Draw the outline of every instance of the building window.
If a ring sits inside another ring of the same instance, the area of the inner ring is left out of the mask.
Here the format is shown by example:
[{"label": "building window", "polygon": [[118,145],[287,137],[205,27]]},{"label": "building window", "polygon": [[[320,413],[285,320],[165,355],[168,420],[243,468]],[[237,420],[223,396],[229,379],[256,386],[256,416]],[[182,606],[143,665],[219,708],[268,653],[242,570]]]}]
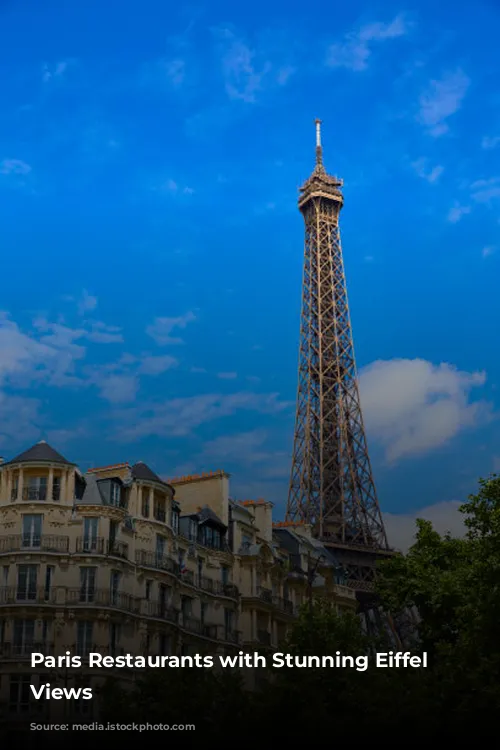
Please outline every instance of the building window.
[{"label": "building window", "polygon": [[35,620],[14,620],[13,635],[13,651],[15,655],[24,655],[30,653],[33,648],[35,627]]},{"label": "building window", "polygon": [[166,539],[162,535],[157,535],[156,540],[156,555],[159,562],[161,562],[165,555]]},{"label": "building window", "polygon": [[145,598],[148,602],[151,599],[152,583],[154,583],[150,580],[145,581]]},{"label": "building window", "polygon": [[22,520],[22,547],[39,548],[41,544],[41,539],[43,515],[38,514],[36,515],[23,515]]},{"label": "building window", "polygon": [[181,597],[181,609],[183,617],[188,618],[192,617],[192,599],[188,597]]},{"label": "building window", "polygon": [[51,589],[53,577],[54,570],[54,566],[47,565],[46,570],[45,578],[44,597],[45,601],[48,601],[50,598]]},{"label": "building window", "polygon": [[53,479],[52,500],[56,502],[60,501],[61,487],[61,479],[59,476],[55,476]]},{"label": "building window", "polygon": [[160,617],[165,617],[169,602],[170,596],[170,588],[164,584],[159,584],[159,613]]},{"label": "building window", "polygon": [[142,511],[142,516],[146,518],[149,518],[149,495],[144,493],[144,489],[143,491],[142,504],[141,513]]},{"label": "building window", "polygon": [[28,485],[23,492],[24,499],[30,501],[45,501],[47,498],[47,477],[29,477]]},{"label": "building window", "polygon": [[9,708],[12,713],[26,713],[29,709],[29,705],[31,692],[30,689],[31,680],[30,676],[11,675],[10,680],[10,693]]},{"label": "building window", "polygon": [[223,585],[225,585],[229,583],[229,568],[226,566],[221,566],[221,580]]},{"label": "building window", "polygon": [[95,598],[95,591],[96,569],[95,567],[80,567],[80,602],[93,602]]},{"label": "building window", "polygon": [[32,601],[36,600],[37,574],[37,565],[19,565],[18,568],[17,593],[17,601]]},{"label": "building window", "polygon": [[160,655],[165,656],[169,656],[171,649],[171,644],[170,637],[165,634],[160,634],[159,641],[159,645]]},{"label": "building window", "polygon": [[116,482],[111,482],[111,505],[119,507],[121,498],[121,489],[120,485]]},{"label": "building window", "polygon": [[189,522],[188,536],[191,541],[197,541],[197,523],[194,519],[190,519]]},{"label": "building window", "polygon": [[8,586],[8,583],[10,566],[6,565],[4,566],[3,567],[3,586],[6,587]]},{"label": "building window", "polygon": [[110,624],[109,638],[110,650],[110,654],[114,656],[119,648],[120,634],[120,630],[119,625],[115,623]]},{"label": "building window", "polygon": [[77,654],[81,656],[87,656],[92,649],[93,621],[80,620],[77,624]]},{"label": "building window", "polygon": [[173,509],[172,512],[172,528],[175,534],[179,534],[179,513],[177,509]]},{"label": "building window", "polygon": [[249,535],[245,534],[242,534],[242,543],[241,545],[244,550],[248,550],[252,544],[252,539]]},{"label": "building window", "polygon": [[84,528],[83,551],[88,552],[95,551],[97,550],[98,532],[98,525],[99,521],[98,517],[86,517],[84,520]]},{"label": "building window", "polygon": [[154,516],[155,520],[162,522],[166,522],[165,500],[162,498],[158,498],[154,497]]},{"label": "building window", "polygon": [[201,602],[200,612],[200,616],[201,624],[203,625],[205,624],[205,620],[207,608],[207,604],[203,602]]},{"label": "building window", "polygon": [[224,623],[226,638],[226,640],[229,640],[234,630],[234,611],[226,608],[224,611]]},{"label": "building window", "polygon": [[110,580],[110,586],[111,604],[116,606],[118,604],[120,580],[121,576],[120,572],[116,571],[111,571]]},{"label": "building window", "polygon": [[203,536],[203,543],[207,546],[212,547],[213,545],[213,529],[210,527],[206,526],[204,529]]}]

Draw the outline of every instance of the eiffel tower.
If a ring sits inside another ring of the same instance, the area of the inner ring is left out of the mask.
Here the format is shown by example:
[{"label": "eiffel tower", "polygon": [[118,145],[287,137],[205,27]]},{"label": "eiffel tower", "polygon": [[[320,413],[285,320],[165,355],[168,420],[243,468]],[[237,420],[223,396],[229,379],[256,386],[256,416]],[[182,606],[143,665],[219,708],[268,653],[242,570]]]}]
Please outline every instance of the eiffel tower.
[{"label": "eiffel tower", "polygon": [[347,574],[347,583],[360,593],[372,591],[376,560],[391,554],[377,497],[369,458],[360,404],[339,226],[339,215],[343,205],[342,180],[328,174],[324,167],[321,140],[321,121],[316,119],[316,165],[311,175],[301,187],[298,205],[305,221],[305,239],[297,404],[292,465],[286,519],[310,524],[313,535],[333,553]]}]

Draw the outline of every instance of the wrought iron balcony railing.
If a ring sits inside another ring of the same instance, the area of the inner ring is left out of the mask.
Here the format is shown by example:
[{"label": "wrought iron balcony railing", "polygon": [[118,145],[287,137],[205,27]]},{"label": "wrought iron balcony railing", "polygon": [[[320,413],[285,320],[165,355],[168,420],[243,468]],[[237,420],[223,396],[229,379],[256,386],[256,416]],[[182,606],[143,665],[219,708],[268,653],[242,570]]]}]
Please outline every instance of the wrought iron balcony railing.
[{"label": "wrought iron balcony railing", "polygon": [[109,589],[98,589],[91,586],[84,586],[77,588],[71,588],[66,590],[66,604],[70,606],[75,606],[108,607],[123,610],[131,613],[138,614],[140,610],[140,602],[138,598],[124,592],[116,591]]},{"label": "wrought iron balcony railing", "polygon": [[69,536],[45,535],[22,534],[20,535],[10,535],[0,538],[0,554],[3,553],[21,551],[33,551],[69,553]]},{"label": "wrought iron balcony railing", "polygon": [[159,601],[143,600],[143,609],[145,616],[165,620],[174,624],[178,624],[179,618],[179,611],[165,602]]},{"label": "wrought iron balcony railing", "polygon": [[0,643],[0,656],[4,658],[14,658],[27,657],[34,653],[41,653],[45,655],[52,655],[54,652],[54,642],[27,640],[22,641],[17,641]]},{"label": "wrought iron balcony railing", "polygon": [[272,604],[273,602],[273,595],[272,590],[262,587],[257,587],[256,593],[258,598],[267,603]]},{"label": "wrought iron balcony railing", "polygon": [[128,546],[126,543],[115,540],[106,539],[99,537],[92,538],[84,537],[79,537],[76,541],[76,553],[86,554],[107,555],[128,559]]},{"label": "wrought iron balcony railing", "polygon": [[138,550],[136,553],[136,564],[140,566],[154,568],[172,573],[174,575],[179,575],[179,564],[171,558],[167,556],[153,552],[149,552],[145,550]]},{"label": "wrought iron balcony railing", "polygon": [[231,598],[238,598],[239,594],[237,586],[232,583],[226,582],[226,583],[206,577],[198,577],[197,586],[202,590],[215,595],[220,595],[227,596]]},{"label": "wrought iron balcony railing", "polygon": [[277,596],[273,596],[272,602],[275,607],[288,614],[293,615],[294,609],[292,601],[288,599],[282,598]]},{"label": "wrought iron balcony railing", "polygon": [[0,587],[0,605],[4,605],[21,604],[25,605],[38,604],[54,604],[54,591],[49,588],[28,585],[24,586]]}]

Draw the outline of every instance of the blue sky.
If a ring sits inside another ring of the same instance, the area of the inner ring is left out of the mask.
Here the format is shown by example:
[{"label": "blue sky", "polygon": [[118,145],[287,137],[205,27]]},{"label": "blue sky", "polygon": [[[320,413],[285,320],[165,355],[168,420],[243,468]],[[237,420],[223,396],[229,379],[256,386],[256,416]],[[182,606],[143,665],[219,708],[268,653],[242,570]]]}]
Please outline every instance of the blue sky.
[{"label": "blue sky", "polygon": [[463,499],[479,477],[500,467],[498,319],[500,160],[500,98],[497,88],[499,11],[492,2],[471,6],[422,2],[407,6],[391,3],[305,4],[212,2],[177,9],[163,2],[4,2],[0,2],[0,214],[2,230],[2,317],[0,321],[1,449],[7,458],[42,437],[84,468],[125,460],[145,460],[165,476],[222,468],[232,472],[232,493],[239,498],[265,496],[283,510],[292,448],[304,226],[296,205],[297,190],[314,165],[314,117],[322,117],[326,168],[344,178],[343,242],[356,350],[370,448],[382,509],[393,515]]}]

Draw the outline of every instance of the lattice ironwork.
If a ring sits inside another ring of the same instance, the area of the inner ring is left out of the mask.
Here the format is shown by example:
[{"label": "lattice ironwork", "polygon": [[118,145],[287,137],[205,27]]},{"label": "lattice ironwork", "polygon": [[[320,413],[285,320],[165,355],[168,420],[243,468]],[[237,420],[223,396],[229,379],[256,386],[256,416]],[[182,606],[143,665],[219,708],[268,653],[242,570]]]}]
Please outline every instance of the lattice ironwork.
[{"label": "lattice ironwork", "polygon": [[326,544],[348,551],[345,562],[350,574],[357,579],[369,579],[373,564],[367,564],[365,552],[377,553],[389,550],[372,474],[361,411],[339,227],[339,214],[343,205],[342,180],[327,174],[323,165],[320,131],[320,121],[316,121],[316,168],[300,190],[299,207],[305,220],[305,241],[297,406],[293,457],[286,520],[310,523],[315,536]]}]

